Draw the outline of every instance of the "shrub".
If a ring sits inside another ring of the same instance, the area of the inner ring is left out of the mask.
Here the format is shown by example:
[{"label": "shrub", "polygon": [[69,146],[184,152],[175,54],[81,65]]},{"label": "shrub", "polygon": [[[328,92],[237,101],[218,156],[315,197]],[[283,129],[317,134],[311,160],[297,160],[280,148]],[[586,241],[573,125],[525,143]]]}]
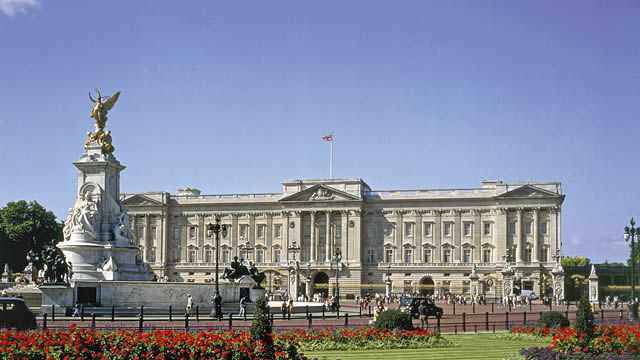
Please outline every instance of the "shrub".
[{"label": "shrub", "polygon": [[544,328],[560,328],[570,326],[569,320],[562,314],[556,311],[547,311],[540,316],[537,322],[537,326]]},{"label": "shrub", "polygon": [[263,359],[272,359],[274,356],[274,346],[272,336],[271,337],[272,329],[269,318],[269,314],[266,301],[262,298],[257,298],[253,321],[250,330],[250,335],[251,341],[257,344],[261,344],[263,351],[259,353]]},{"label": "shrub", "polygon": [[580,300],[576,313],[576,322],[575,327],[579,334],[584,334],[583,342],[584,344],[588,344],[594,336],[595,321],[593,313],[591,309],[590,303],[586,294],[584,294]]},{"label": "shrub", "polygon": [[375,323],[375,328],[382,330],[413,330],[412,320],[409,314],[396,310],[386,310],[379,314]]}]

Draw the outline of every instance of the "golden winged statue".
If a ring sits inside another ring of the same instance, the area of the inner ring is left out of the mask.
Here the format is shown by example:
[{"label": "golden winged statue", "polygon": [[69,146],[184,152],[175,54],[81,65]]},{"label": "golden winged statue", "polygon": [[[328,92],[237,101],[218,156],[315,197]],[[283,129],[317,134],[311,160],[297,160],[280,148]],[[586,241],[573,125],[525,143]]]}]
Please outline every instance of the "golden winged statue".
[{"label": "golden winged statue", "polygon": [[95,104],[91,112],[90,117],[96,120],[94,127],[96,133],[88,132],[88,138],[85,143],[85,148],[86,150],[91,142],[95,142],[101,145],[103,154],[112,154],[115,149],[111,144],[112,140],[109,130],[104,130],[106,124],[108,111],[114,106],[119,97],[120,93],[119,91],[110,97],[102,96],[97,88],[96,91],[98,95],[97,100],[94,100],[89,91],[89,98]]},{"label": "golden winged statue", "polygon": [[114,106],[119,97],[120,93],[119,91],[104,101],[106,97],[101,96],[100,92],[96,89],[98,95],[98,99],[97,101],[93,99],[89,91],[89,96],[90,100],[95,104],[90,115],[91,118],[95,119],[96,123],[95,126],[96,130],[101,129],[103,130],[106,124],[108,111]]}]

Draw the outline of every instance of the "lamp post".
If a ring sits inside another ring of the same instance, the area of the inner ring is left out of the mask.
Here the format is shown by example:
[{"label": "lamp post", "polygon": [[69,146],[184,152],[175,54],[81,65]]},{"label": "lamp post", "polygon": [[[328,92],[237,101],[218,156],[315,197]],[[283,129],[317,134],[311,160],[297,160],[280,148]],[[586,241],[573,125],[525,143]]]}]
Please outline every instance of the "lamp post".
[{"label": "lamp post", "polygon": [[215,271],[216,275],[215,284],[215,296],[214,300],[215,308],[215,318],[221,319],[222,315],[222,311],[221,307],[222,299],[219,292],[219,235],[222,231],[223,237],[227,237],[227,229],[226,225],[220,225],[220,218],[216,216],[215,224],[209,223],[207,227],[207,234],[210,238],[215,232],[215,236],[216,246],[215,245],[216,252]]},{"label": "lamp post", "polygon": [[340,260],[341,262],[341,252],[340,248],[336,248],[335,251],[334,255],[334,259],[336,263],[336,289],[335,293],[336,303],[336,312],[339,311],[340,304],[339,303],[339,281],[338,283]]},{"label": "lamp post", "polygon": [[626,226],[624,230],[624,237],[625,241],[631,240],[631,260],[632,272],[631,276],[632,298],[633,302],[632,309],[632,316],[634,320],[638,318],[638,305],[636,302],[635,275],[635,240],[640,240],[640,228],[634,228],[635,222],[633,218],[630,221],[631,227]]},{"label": "lamp post", "polygon": [[300,247],[296,245],[296,241],[294,240],[292,240],[292,242],[288,248],[288,252],[293,253],[293,260],[296,260],[296,254],[300,251]]},{"label": "lamp post", "polygon": [[242,245],[241,252],[241,256],[243,252],[244,252],[246,256],[246,260],[249,260],[249,254],[254,248],[251,244],[249,240],[248,240]]}]

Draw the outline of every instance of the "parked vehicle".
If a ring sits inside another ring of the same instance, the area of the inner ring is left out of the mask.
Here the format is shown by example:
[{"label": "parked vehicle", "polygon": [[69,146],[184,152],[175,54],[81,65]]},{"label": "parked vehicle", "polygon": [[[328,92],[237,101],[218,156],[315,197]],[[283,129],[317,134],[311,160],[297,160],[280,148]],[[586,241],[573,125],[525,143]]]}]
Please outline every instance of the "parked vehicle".
[{"label": "parked vehicle", "polygon": [[36,329],[37,325],[34,313],[30,309],[23,299],[19,298],[0,298],[0,328],[17,329]]},{"label": "parked vehicle", "polygon": [[531,290],[522,290],[520,296],[524,297],[525,296],[529,298],[531,300],[536,300],[540,298]]},{"label": "parked vehicle", "polygon": [[432,299],[427,297],[403,297],[400,301],[399,306],[399,310],[403,312],[408,313],[411,317],[415,318],[419,318],[418,308],[421,302],[424,300],[427,308],[427,316],[441,317],[443,313],[443,309],[435,305]]}]

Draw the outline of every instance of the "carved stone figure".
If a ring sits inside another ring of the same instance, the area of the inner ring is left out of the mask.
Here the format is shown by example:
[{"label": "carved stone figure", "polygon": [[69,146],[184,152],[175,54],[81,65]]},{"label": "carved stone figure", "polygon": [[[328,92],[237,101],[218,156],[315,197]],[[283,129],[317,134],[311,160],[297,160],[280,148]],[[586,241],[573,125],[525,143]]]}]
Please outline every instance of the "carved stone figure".
[{"label": "carved stone figure", "polygon": [[68,212],[68,216],[64,222],[63,233],[63,239],[65,240],[69,240],[71,236],[72,229],[73,213],[74,209],[73,208],[69,208]]},{"label": "carved stone figure", "polygon": [[130,217],[125,208],[117,217],[117,221],[114,222],[113,228],[114,240],[118,241],[133,243],[133,232],[130,221]]},{"label": "carved stone figure", "polygon": [[332,200],[334,199],[334,195],[333,195],[326,189],[321,187],[311,196],[311,200]]}]

